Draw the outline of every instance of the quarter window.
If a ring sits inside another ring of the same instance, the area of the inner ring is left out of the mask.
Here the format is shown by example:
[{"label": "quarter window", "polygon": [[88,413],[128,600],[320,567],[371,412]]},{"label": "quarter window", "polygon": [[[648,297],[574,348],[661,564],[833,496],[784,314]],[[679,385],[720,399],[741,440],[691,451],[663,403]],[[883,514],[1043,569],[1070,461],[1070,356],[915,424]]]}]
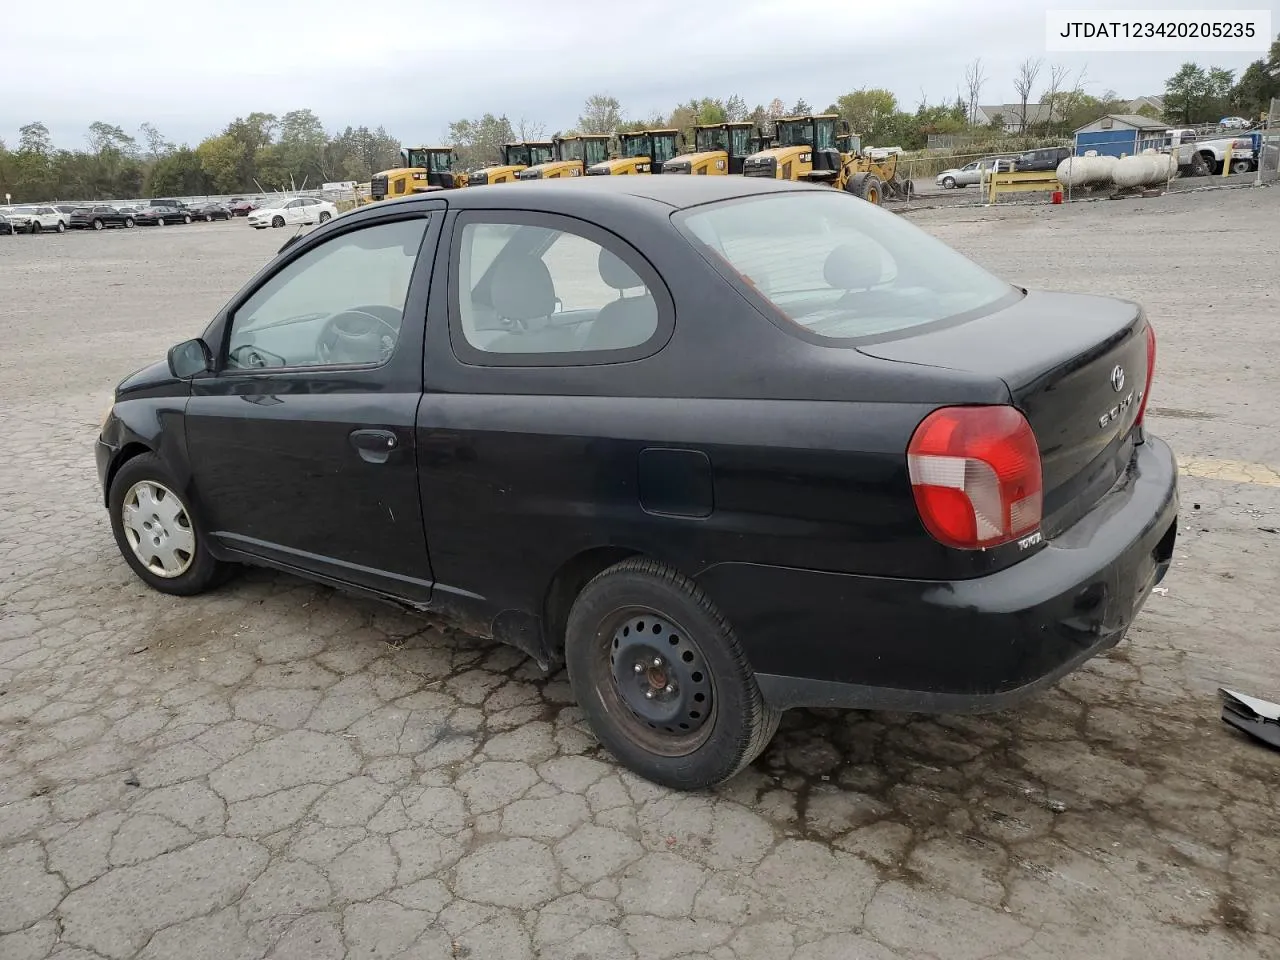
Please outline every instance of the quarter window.
[{"label": "quarter window", "polygon": [[464,340],[472,349],[491,354],[564,354],[635,349],[651,340],[659,329],[659,308],[652,289],[626,258],[579,233],[541,225],[484,222],[467,224],[462,228],[458,259],[457,311]]},{"label": "quarter window", "polygon": [[237,309],[232,319],[226,368],[250,369],[386,363],[399,341],[404,305],[416,259],[427,225],[426,217],[368,227],[339,235],[298,257],[269,279]]}]

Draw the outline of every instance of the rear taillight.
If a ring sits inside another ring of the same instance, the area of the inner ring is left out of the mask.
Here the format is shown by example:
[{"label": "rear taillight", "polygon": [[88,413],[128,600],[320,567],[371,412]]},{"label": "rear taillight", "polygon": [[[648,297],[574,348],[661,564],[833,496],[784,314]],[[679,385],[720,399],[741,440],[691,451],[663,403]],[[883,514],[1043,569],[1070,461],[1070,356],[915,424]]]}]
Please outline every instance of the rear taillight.
[{"label": "rear taillight", "polygon": [[928,415],[915,430],[907,450],[909,473],[918,513],[928,532],[943,545],[963,549],[985,549],[1015,540],[1038,528],[1042,517],[1043,487],[1040,454],[1034,433],[1025,417],[1012,406],[944,407]]},{"label": "rear taillight", "polygon": [[1145,412],[1152,387],[1156,358],[1156,339],[1153,327],[1148,323],[1146,327],[1147,360],[1146,367],[1146,378],[1142,397],[1134,425],[1143,425]]}]

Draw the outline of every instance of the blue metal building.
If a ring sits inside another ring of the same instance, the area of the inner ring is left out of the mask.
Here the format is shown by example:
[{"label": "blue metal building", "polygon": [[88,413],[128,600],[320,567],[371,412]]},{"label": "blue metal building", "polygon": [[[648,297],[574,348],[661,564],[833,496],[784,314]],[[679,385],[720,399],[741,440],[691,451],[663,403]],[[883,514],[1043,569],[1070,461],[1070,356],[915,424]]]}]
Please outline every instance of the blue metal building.
[{"label": "blue metal building", "polygon": [[1166,123],[1139,115],[1118,114],[1104,116],[1080,128],[1075,131],[1075,155],[1080,156],[1091,150],[1100,155],[1120,156],[1137,154],[1148,148],[1158,148],[1163,145],[1165,132],[1170,128]]}]

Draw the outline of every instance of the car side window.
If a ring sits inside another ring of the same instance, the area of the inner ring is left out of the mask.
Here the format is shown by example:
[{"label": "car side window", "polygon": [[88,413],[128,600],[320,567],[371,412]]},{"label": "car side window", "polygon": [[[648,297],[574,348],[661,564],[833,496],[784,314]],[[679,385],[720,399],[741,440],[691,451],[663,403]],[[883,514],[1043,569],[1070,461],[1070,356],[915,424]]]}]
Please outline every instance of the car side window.
[{"label": "car side window", "polygon": [[660,309],[653,290],[640,273],[638,260],[631,251],[604,245],[577,231],[529,223],[471,222],[464,225],[457,245],[455,310],[466,346],[486,354],[569,354],[602,351],[633,351],[653,339],[659,330]]},{"label": "car side window", "polygon": [[273,275],[237,309],[231,319],[226,368],[232,370],[386,363],[391,357],[399,340],[404,307],[415,262],[429,221],[419,218],[375,225],[343,233],[302,254]]}]

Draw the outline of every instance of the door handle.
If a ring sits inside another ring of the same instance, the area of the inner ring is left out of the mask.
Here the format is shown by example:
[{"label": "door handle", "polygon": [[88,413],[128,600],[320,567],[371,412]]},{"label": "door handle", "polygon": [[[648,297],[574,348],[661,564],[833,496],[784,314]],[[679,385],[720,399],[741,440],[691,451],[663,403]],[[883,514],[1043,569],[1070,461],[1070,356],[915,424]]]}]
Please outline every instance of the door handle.
[{"label": "door handle", "polygon": [[389,430],[369,429],[359,429],[351,432],[349,438],[352,445],[366,462],[375,463],[385,463],[390,455],[398,446],[398,440],[395,434]]}]

